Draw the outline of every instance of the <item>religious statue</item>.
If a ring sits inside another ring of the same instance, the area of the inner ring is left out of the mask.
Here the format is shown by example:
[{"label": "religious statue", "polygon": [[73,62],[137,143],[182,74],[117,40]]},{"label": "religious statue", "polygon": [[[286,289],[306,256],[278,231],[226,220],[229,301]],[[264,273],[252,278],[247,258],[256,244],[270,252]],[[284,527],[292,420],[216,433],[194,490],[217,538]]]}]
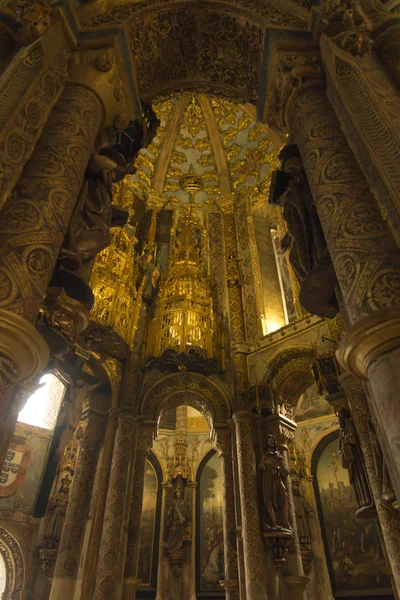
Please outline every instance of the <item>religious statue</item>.
[{"label": "religious statue", "polygon": [[60,254],[59,263],[63,268],[76,273],[86,281],[88,280],[93,261],[97,254],[110,244],[110,227],[121,227],[126,225],[128,217],[128,211],[112,204],[113,200],[113,184],[119,182],[127,175],[133,175],[136,171],[133,162],[141,149],[151,143],[156,133],[159,122],[150,105],[143,105],[143,114],[141,120],[134,121],[123,129],[115,129],[115,138],[114,143],[107,147],[102,148],[91,156],[87,168],[84,183],[70,222],[66,238],[66,243]]},{"label": "religious statue", "polygon": [[283,455],[279,452],[275,437],[272,435],[268,435],[267,440],[267,447],[262,457],[260,464],[261,474],[263,526],[266,531],[274,530],[278,530],[290,532],[292,531],[289,521],[289,499],[287,487],[287,480],[289,472],[284,463]]},{"label": "religious statue", "polygon": [[60,437],[59,443],[55,455],[58,462],[61,458],[65,448],[72,438],[80,420],[84,401],[86,400],[89,394],[100,386],[103,382],[98,382],[92,385],[89,385],[81,378],[75,382],[71,376],[58,368],[62,375],[69,385],[69,389],[70,407],[65,411],[63,425],[65,426]]},{"label": "religious statue", "polygon": [[150,301],[154,296],[161,273],[159,265],[154,263],[154,255],[146,249],[139,260],[139,264],[141,272],[141,279],[139,279],[138,286],[142,286],[143,293],[142,296],[144,300]]},{"label": "religious statue", "polygon": [[366,471],[357,434],[349,410],[342,408],[337,411],[340,428],[339,437],[339,453],[342,458],[342,465],[348,472],[350,482],[353,486],[358,504],[360,508],[357,512],[358,517],[368,518],[375,515],[375,508]]},{"label": "religious statue", "polygon": [[179,478],[173,494],[173,503],[167,514],[167,542],[166,547],[169,554],[174,553],[181,552],[183,545],[185,528],[185,524],[187,519],[186,512],[186,506],[184,497],[183,480]]},{"label": "religious statue", "polygon": [[322,227],[317,214],[299,152],[296,145],[290,144],[279,153],[282,169],[275,171],[271,182],[270,203],[280,205],[283,209],[283,217],[286,223],[287,231],[281,242],[282,251],[288,251],[290,264],[300,284],[300,300],[305,309],[312,313],[332,319],[338,311],[338,306],[334,289],[337,282],[335,273],[327,247]]}]

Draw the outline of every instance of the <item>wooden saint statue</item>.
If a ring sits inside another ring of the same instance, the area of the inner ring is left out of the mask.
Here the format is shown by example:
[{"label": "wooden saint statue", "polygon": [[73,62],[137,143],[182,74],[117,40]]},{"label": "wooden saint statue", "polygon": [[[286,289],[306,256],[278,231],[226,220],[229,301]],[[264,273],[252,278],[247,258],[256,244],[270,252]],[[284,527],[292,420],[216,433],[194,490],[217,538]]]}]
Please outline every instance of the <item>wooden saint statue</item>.
[{"label": "wooden saint statue", "polygon": [[290,264],[300,284],[300,301],[304,308],[313,314],[333,318],[339,310],[335,294],[336,276],[327,246],[323,230],[316,210],[298,149],[295,144],[289,144],[280,151],[281,170],[275,171],[272,178],[269,202],[283,207],[283,217],[286,223],[287,231],[281,242],[282,251],[288,251]]},{"label": "wooden saint statue", "polygon": [[263,455],[260,463],[261,475],[262,497],[262,506],[263,526],[265,531],[276,530],[283,530],[291,532],[291,527],[289,521],[289,499],[287,487],[287,480],[289,472],[284,463],[284,459],[278,449],[277,443],[273,435],[268,435],[267,440],[267,447]]},{"label": "wooden saint statue", "polygon": [[187,520],[185,499],[184,498],[184,489],[179,479],[173,494],[173,504],[169,509],[167,515],[167,539],[166,550],[171,554],[182,551],[185,531],[185,525]]}]

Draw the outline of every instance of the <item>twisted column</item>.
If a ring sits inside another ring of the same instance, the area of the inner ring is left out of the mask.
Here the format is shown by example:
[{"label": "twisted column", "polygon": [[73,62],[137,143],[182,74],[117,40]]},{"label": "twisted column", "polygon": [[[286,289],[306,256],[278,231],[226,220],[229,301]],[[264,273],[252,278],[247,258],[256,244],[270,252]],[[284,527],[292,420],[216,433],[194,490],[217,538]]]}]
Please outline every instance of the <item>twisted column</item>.
[{"label": "twisted column", "polygon": [[236,542],[235,498],[232,460],[231,429],[216,429],[216,445],[221,461],[222,484],[223,494],[223,519],[225,579],[221,584],[225,590],[226,600],[239,600],[239,581]]},{"label": "twisted column", "polygon": [[242,517],[242,529],[246,583],[246,590],[247,600],[268,600],[267,585],[266,556],[261,534],[259,495],[257,481],[257,463],[255,450],[256,444],[254,426],[254,414],[247,411],[240,411],[233,415],[236,432],[240,496]]},{"label": "twisted column", "polygon": [[133,480],[133,489],[130,507],[128,530],[128,536],[124,577],[122,600],[134,600],[138,583],[137,578],[138,558],[140,539],[140,524],[142,512],[145,469],[145,465],[148,451],[152,444],[154,430],[153,426],[149,426],[141,425],[138,429],[137,435],[135,460]]},{"label": "twisted column", "polygon": [[359,438],[365,466],[367,472],[384,541],[388,560],[393,574],[393,580],[398,593],[400,589],[400,566],[398,558],[400,554],[400,517],[398,511],[393,508],[392,504],[384,499],[383,492],[385,473],[383,472],[384,466],[382,458],[376,455],[376,448],[372,447],[373,435],[370,423],[371,416],[366,395],[363,388],[363,382],[351,374],[344,374],[340,379],[350,408],[353,421]]},{"label": "twisted column", "polygon": [[123,546],[122,542],[124,518],[129,480],[130,460],[134,439],[136,420],[134,416],[126,411],[121,411],[118,415],[118,422],[114,445],[110,477],[108,488],[97,567],[95,590],[93,600],[108,600],[115,597],[116,591],[121,585],[123,574]]},{"label": "twisted column", "polygon": [[89,409],[89,413],[84,416],[77,428],[75,435],[79,442],[79,451],[75,473],[70,493],[70,498],[67,509],[55,570],[50,596],[50,600],[73,597],[74,588],[77,575],[86,521],[88,514],[97,458],[100,444],[104,430],[104,416]]}]

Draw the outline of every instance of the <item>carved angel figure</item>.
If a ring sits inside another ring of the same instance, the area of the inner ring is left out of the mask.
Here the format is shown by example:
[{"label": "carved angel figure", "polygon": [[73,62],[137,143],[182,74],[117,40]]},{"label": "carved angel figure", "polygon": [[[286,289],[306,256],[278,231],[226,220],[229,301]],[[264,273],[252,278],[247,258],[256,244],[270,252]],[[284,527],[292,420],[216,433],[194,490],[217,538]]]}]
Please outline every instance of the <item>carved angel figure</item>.
[{"label": "carved angel figure", "polygon": [[278,449],[277,443],[273,435],[268,435],[267,442],[267,448],[263,455],[260,463],[262,492],[263,525],[266,530],[274,529],[291,531],[291,527],[289,521],[289,500],[287,488],[287,479],[289,472],[284,463],[283,457]]}]

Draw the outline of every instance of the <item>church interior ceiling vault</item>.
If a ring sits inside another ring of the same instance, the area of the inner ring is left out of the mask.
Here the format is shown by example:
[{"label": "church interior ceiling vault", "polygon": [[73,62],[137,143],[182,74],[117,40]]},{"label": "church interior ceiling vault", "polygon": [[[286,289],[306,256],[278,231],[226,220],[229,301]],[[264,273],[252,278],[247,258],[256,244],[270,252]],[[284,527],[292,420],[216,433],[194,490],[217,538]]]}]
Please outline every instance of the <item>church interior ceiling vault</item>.
[{"label": "church interior ceiling vault", "polygon": [[269,128],[256,122],[253,107],[201,94],[185,93],[161,99],[154,104],[154,109],[161,122],[155,138],[150,146],[142,149],[135,161],[137,172],[130,180],[138,195],[150,201],[155,200],[166,208],[173,209],[193,201],[198,209],[217,210],[220,202],[227,196],[235,194],[239,197],[250,196],[255,204],[261,194],[265,196],[272,170],[277,161],[277,150],[272,143]]}]

